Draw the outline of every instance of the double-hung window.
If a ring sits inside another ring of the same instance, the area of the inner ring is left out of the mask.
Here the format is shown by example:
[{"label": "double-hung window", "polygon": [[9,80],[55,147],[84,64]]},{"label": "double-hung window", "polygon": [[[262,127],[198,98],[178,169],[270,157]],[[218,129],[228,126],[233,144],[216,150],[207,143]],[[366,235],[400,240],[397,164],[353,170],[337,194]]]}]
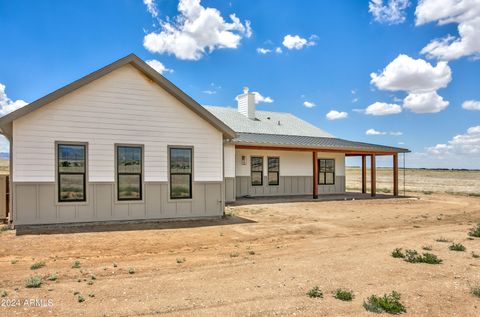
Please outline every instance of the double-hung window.
[{"label": "double-hung window", "polygon": [[254,186],[262,186],[263,184],[263,157],[259,157],[253,156],[251,158],[251,185]]},{"label": "double-hung window", "polygon": [[321,185],[331,185],[335,184],[335,160],[333,159],[319,159],[318,162],[318,169],[319,173],[318,182]]},{"label": "double-hung window", "polygon": [[143,148],[140,146],[116,145],[117,155],[117,197],[119,201],[138,200],[142,200],[142,185],[143,163]]},{"label": "double-hung window", "polygon": [[170,176],[170,199],[188,199],[192,198],[192,161],[192,148],[185,148],[181,147],[177,148],[171,147],[169,148]]},{"label": "double-hung window", "polygon": [[279,185],[279,157],[268,157],[268,185]]},{"label": "double-hung window", "polygon": [[58,202],[79,202],[86,201],[86,145],[82,144],[57,144],[57,156],[58,188]]}]

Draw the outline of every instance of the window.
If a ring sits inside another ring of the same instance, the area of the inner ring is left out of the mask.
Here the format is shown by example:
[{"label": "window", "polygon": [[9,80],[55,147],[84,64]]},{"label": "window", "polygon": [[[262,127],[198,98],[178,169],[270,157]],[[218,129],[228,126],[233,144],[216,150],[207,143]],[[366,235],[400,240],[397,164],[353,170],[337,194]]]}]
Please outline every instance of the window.
[{"label": "window", "polygon": [[319,159],[318,162],[318,166],[319,174],[318,183],[321,185],[333,185],[335,182],[335,160],[333,159]]},{"label": "window", "polygon": [[170,155],[170,199],[187,199],[192,198],[192,148],[169,148]]},{"label": "window", "polygon": [[142,157],[142,146],[117,146],[117,200],[142,200],[142,164],[143,166]]},{"label": "window", "polygon": [[86,201],[86,187],[85,183],[86,177],[86,145],[76,144],[57,144],[58,184],[58,202],[73,202]]},{"label": "window", "polygon": [[279,185],[279,157],[268,157],[268,185]]},{"label": "window", "polygon": [[253,157],[252,155],[251,160],[251,182],[252,186],[262,186],[263,184],[263,157]]}]

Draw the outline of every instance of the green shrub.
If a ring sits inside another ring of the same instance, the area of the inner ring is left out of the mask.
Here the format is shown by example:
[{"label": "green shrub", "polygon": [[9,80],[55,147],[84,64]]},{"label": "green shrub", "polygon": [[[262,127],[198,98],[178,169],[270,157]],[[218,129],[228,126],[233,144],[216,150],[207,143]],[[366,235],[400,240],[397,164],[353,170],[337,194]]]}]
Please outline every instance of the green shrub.
[{"label": "green shrub", "polygon": [[48,276],[47,279],[47,280],[51,281],[55,281],[57,280],[57,276],[56,274],[52,274]]},{"label": "green shrub", "polygon": [[39,261],[41,262],[37,262],[31,265],[30,269],[33,270],[35,270],[43,267],[47,264],[43,261]]},{"label": "green shrub", "polygon": [[434,264],[438,264],[442,263],[442,260],[440,259],[435,255],[431,253],[426,252],[421,255],[415,250],[406,250],[405,255],[405,261],[411,263],[421,263]]},{"label": "green shrub", "polygon": [[344,301],[349,301],[353,300],[354,296],[352,291],[347,290],[343,289],[337,289],[334,294],[334,298]]},{"label": "green shrub", "polygon": [[81,265],[80,261],[77,260],[73,262],[75,263],[72,264],[72,268],[80,268],[81,266]]},{"label": "green shrub", "polygon": [[39,288],[41,286],[42,282],[41,277],[37,276],[32,276],[26,280],[26,285],[24,285],[28,288]]},{"label": "green shrub", "polygon": [[477,297],[480,297],[480,287],[475,287],[471,289],[471,294]]},{"label": "green shrub", "polygon": [[85,298],[81,295],[79,294],[77,298],[78,302],[80,303],[85,301]]},{"label": "green shrub", "polygon": [[449,249],[453,251],[465,251],[466,249],[466,247],[460,243],[453,243],[453,244],[449,246]]},{"label": "green shrub", "polygon": [[95,295],[94,293],[89,293],[88,296],[92,298],[96,296]]},{"label": "green shrub", "polygon": [[381,297],[374,295],[370,296],[365,302],[364,300],[363,307],[368,311],[378,313],[386,312],[392,314],[399,314],[407,311],[404,306],[400,301],[400,294],[393,290],[391,294],[385,294]]},{"label": "green shrub", "polygon": [[323,298],[323,293],[319,288],[318,286],[315,286],[306,293],[307,296],[311,298]]},{"label": "green shrub", "polygon": [[176,261],[178,264],[184,263],[186,260],[185,258],[177,258]]},{"label": "green shrub", "polygon": [[405,254],[403,253],[401,248],[397,248],[392,251],[391,256],[395,258],[405,258]]},{"label": "green shrub", "polygon": [[480,237],[480,224],[477,224],[477,227],[471,228],[469,232],[468,233],[469,236],[474,237]]},{"label": "green shrub", "polygon": [[128,273],[130,274],[134,274],[135,273],[135,269],[133,268],[129,268]]},{"label": "green shrub", "polygon": [[450,242],[452,241],[448,239],[443,237],[441,237],[437,239],[434,241],[446,243],[446,242]]},{"label": "green shrub", "polygon": [[0,295],[2,298],[8,296],[8,294],[6,290],[3,290],[0,294]]}]

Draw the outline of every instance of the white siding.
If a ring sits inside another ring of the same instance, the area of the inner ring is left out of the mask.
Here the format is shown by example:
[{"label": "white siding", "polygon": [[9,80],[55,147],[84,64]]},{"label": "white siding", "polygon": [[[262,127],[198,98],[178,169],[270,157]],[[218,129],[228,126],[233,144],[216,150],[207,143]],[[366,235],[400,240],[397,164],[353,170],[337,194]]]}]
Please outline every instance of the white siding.
[{"label": "white siding", "polygon": [[55,181],[55,141],[71,141],[88,142],[88,152],[89,180],[95,182],[114,182],[114,143],[123,143],[144,144],[145,152],[145,181],[167,181],[167,145],[194,145],[194,181],[222,181],[222,156],[223,146],[222,133],[200,117],[155,83],[151,81],[132,66],[127,65],[71,93],[20,118],[13,123],[13,155],[14,159],[13,174],[14,182]]},{"label": "white siding", "polygon": [[[313,176],[312,161],[312,152],[279,151],[257,150],[238,149],[236,152],[236,176],[250,176],[250,156],[260,156],[264,157],[264,173],[266,176],[267,170],[267,156],[276,156],[280,157],[280,176]],[[334,153],[318,152],[318,158],[331,158],[335,159],[335,172],[337,176],[345,176],[345,155],[340,153]],[[241,159],[242,156],[246,156],[246,164],[242,166]]]},{"label": "white siding", "polygon": [[225,144],[224,147],[224,177],[235,177],[235,146],[231,144]]}]

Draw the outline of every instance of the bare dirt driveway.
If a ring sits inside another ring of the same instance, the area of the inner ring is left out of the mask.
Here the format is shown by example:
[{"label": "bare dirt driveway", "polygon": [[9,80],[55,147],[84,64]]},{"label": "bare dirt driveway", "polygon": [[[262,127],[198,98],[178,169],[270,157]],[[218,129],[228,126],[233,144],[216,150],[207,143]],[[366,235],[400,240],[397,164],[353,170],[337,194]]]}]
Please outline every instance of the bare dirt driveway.
[{"label": "bare dirt driveway", "polygon": [[[5,290],[2,302],[10,305],[0,307],[0,316],[147,316],[161,314],[169,316],[371,316],[362,306],[363,301],[372,294],[382,295],[393,290],[401,293],[401,300],[406,307],[406,316],[480,316],[480,299],[470,294],[471,287],[480,286],[480,259],[472,257],[472,251],[480,255],[480,239],[469,239],[467,233],[480,219],[480,198],[433,194],[420,196],[418,200],[397,199],[381,200],[260,204],[227,208],[234,215],[218,221],[173,223],[145,226],[140,230],[134,226],[122,226],[132,230],[15,236],[14,231],[3,231],[0,235],[0,292]],[[390,255],[393,248],[415,249],[421,252],[425,245],[444,262],[438,265],[408,263]],[[355,297],[352,302],[342,302],[331,295],[337,288],[353,289]],[[24,305],[23,299],[50,299],[52,306],[36,307]],[[439,238],[461,243],[468,249],[464,252],[449,251],[450,242],[437,242]],[[43,279],[40,288],[26,288],[25,279],[36,275]],[[324,298],[308,298],[305,292],[317,285],[324,293]],[[32,271],[30,265],[45,261],[45,266]],[[46,279],[54,273],[57,279],[53,282]],[[20,306],[11,307],[17,300],[21,301]],[[79,268],[71,268],[76,260]],[[80,295],[85,301],[79,302]]]}]

